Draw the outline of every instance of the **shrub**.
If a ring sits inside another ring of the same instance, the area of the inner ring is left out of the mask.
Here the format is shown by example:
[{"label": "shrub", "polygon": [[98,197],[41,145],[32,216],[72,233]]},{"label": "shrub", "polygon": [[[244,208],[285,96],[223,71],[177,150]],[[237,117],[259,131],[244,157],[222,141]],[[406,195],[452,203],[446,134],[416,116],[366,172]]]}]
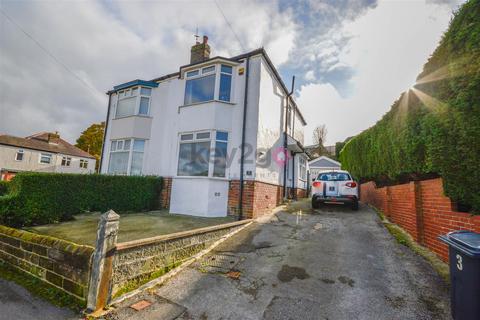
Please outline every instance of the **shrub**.
[{"label": "shrub", "polygon": [[50,223],[71,219],[73,215],[87,211],[104,211],[111,209],[120,212],[150,210],[158,206],[158,202],[161,185],[161,178],[150,176],[145,177],[135,176],[124,176],[61,174],[30,172],[16,174],[10,183],[9,194],[0,197],[0,222],[10,226],[25,226]]},{"label": "shrub", "polygon": [[4,195],[8,193],[8,188],[9,182],[7,181],[0,180],[0,196]]},{"label": "shrub", "polygon": [[478,167],[480,159],[480,0],[471,0],[464,4],[455,15],[442,39],[417,79],[417,84],[414,89],[402,94],[399,100],[394,103],[390,111],[372,127],[359,134],[347,143],[340,154],[341,164],[355,176],[365,180],[374,180],[378,182],[395,182],[420,178],[426,175],[438,175],[443,178],[445,193],[453,200],[472,208],[473,212],[480,212],[480,171]]}]

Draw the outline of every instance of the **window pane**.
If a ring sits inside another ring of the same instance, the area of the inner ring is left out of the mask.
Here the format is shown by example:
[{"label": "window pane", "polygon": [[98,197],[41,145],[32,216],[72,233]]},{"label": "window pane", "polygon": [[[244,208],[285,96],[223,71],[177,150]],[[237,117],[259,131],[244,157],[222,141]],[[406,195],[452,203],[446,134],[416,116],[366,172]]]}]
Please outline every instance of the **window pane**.
[{"label": "window pane", "polygon": [[228,133],[226,132],[217,131],[216,134],[216,140],[227,141],[228,141]]},{"label": "window pane", "polygon": [[130,149],[131,140],[125,140],[124,143],[124,147],[123,149],[127,151],[131,150]]},{"label": "window pane", "polygon": [[231,66],[223,65],[221,67],[221,72],[224,73],[232,74],[232,68]]},{"label": "window pane", "polygon": [[139,114],[142,115],[148,115],[149,106],[149,102],[150,98],[145,97],[141,97],[140,103]]},{"label": "window pane", "polygon": [[199,70],[195,70],[193,71],[187,72],[186,76],[189,77],[195,76],[199,74]]},{"label": "window pane", "polygon": [[188,80],[186,82],[185,96],[184,103],[189,104],[206,101],[213,100],[214,98],[215,78],[215,74],[196,79]]},{"label": "window pane", "polygon": [[231,81],[231,75],[221,74],[220,79],[220,85],[219,96],[219,100],[226,101],[230,101]]},{"label": "window pane", "polygon": [[136,114],[135,113],[136,99],[136,97],[129,97],[131,98],[126,98],[118,101],[116,113],[116,117],[123,117]]},{"label": "window pane", "polygon": [[197,133],[196,136],[197,139],[209,139],[210,137],[210,132],[204,132],[202,133]]},{"label": "window pane", "polygon": [[136,96],[138,93],[138,88],[133,88],[132,91],[132,96]]},{"label": "window pane", "polygon": [[117,150],[123,150],[123,140],[119,140],[118,142],[117,140]]},{"label": "window pane", "polygon": [[210,66],[212,67],[207,67],[202,69],[202,74],[213,72],[215,71],[215,66]]},{"label": "window pane", "polygon": [[46,164],[50,164],[51,160],[51,155],[49,154],[43,154],[42,152],[40,162]]},{"label": "window pane", "polygon": [[216,177],[225,177],[226,167],[227,144],[228,143],[222,142],[216,142],[215,152],[214,165],[214,169],[213,176]]},{"label": "window pane", "polygon": [[[143,152],[133,152],[132,156],[132,160],[131,165],[130,175],[140,175],[142,174],[143,158]],[[135,147],[135,142],[134,145]]]},{"label": "window pane", "polygon": [[182,136],[181,134],[181,139],[182,141],[193,140],[193,134],[183,134]]},{"label": "window pane", "polygon": [[178,163],[178,170],[177,174],[180,176],[208,176],[208,169],[210,153],[210,142],[185,143],[180,144],[180,147]]},{"label": "window pane", "polygon": [[128,162],[129,152],[115,152],[110,154],[110,156],[109,167],[108,172],[114,174],[127,174]]},{"label": "window pane", "polygon": [[153,89],[149,88],[146,88],[142,87],[141,90],[141,95],[145,95],[150,96],[151,94],[151,90]]},{"label": "window pane", "polygon": [[111,144],[111,151],[116,151],[117,141],[112,141]]},{"label": "window pane", "polygon": [[140,140],[136,139],[134,140],[133,151],[143,152],[144,150],[145,140]]}]

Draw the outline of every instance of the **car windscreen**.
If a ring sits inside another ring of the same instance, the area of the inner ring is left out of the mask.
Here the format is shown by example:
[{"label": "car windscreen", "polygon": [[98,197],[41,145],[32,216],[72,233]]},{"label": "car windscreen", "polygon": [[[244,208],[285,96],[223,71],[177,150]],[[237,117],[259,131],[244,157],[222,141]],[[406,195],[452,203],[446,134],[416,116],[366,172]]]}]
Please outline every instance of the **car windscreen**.
[{"label": "car windscreen", "polygon": [[325,172],[319,174],[317,180],[322,181],[346,181],[351,180],[350,176],[346,173],[336,172]]}]

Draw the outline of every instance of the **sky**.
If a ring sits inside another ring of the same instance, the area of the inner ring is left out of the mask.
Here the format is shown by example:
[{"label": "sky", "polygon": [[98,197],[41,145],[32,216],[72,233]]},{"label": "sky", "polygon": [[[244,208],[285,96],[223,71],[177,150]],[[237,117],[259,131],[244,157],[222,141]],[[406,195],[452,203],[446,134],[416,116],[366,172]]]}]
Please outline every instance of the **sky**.
[{"label": "sky", "polygon": [[325,124],[328,131],[326,144],[334,144],[375,124],[404,90],[410,87],[447,28],[453,12],[462,2],[454,0],[402,1],[347,0],[251,1],[218,0],[200,1],[12,1],[0,0],[0,132],[18,136],[25,136],[41,131],[58,131],[64,139],[73,143],[88,125],[106,120],[108,96],[104,93],[115,85],[135,79],[150,79],[177,71],[179,66],[187,64],[195,32],[208,35],[213,55],[232,56],[264,46],[289,88],[292,75],[296,76],[295,98],[308,124],[305,129],[305,144],[312,144],[312,131],[316,126]]}]

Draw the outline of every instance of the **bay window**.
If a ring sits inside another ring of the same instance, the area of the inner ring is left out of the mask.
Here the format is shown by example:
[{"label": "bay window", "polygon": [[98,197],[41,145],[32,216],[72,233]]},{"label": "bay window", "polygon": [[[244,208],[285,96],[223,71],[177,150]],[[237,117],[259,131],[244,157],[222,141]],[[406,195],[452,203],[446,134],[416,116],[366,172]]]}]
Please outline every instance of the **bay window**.
[{"label": "bay window", "polygon": [[185,89],[184,104],[186,105],[209,101],[215,100],[215,99],[228,102],[231,102],[231,95],[232,77],[233,67],[226,65],[220,65],[219,69],[214,65],[191,71],[186,72],[185,76],[186,80]]},{"label": "bay window", "polygon": [[115,118],[120,118],[135,115],[149,116],[150,102],[152,89],[144,87],[136,87],[134,88],[122,90],[117,93],[117,105],[115,114]]},{"label": "bay window", "polygon": [[[227,153],[228,133],[220,131],[205,131],[194,133],[186,133],[180,135],[177,174],[179,176],[183,176],[226,177],[226,163]],[[213,162],[210,160],[213,153]]]},{"label": "bay window", "polygon": [[141,175],[143,167],[143,156],[145,145],[145,140],[139,139],[123,139],[119,140],[111,140],[110,157],[108,169],[108,174],[129,175]]}]

